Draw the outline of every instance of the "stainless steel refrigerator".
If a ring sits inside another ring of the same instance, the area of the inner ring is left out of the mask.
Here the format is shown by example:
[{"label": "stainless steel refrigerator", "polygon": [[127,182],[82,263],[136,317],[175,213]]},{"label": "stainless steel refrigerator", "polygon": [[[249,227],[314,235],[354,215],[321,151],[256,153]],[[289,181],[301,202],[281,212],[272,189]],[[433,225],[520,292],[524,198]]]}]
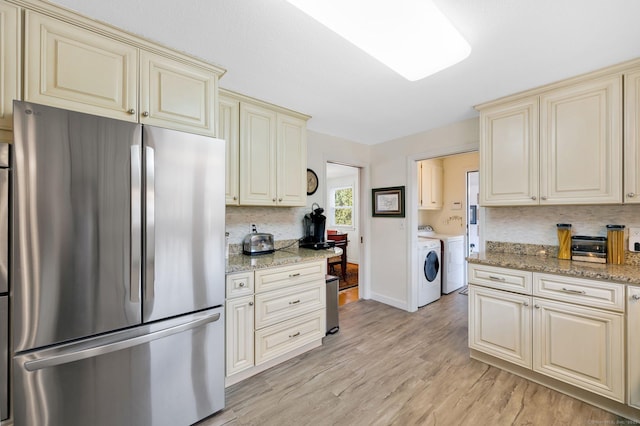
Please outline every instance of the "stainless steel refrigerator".
[{"label": "stainless steel refrigerator", "polygon": [[94,116],[16,100],[14,107],[13,205],[11,251],[14,405],[14,425],[190,425],[224,407],[224,228],[225,148],[222,140]]}]

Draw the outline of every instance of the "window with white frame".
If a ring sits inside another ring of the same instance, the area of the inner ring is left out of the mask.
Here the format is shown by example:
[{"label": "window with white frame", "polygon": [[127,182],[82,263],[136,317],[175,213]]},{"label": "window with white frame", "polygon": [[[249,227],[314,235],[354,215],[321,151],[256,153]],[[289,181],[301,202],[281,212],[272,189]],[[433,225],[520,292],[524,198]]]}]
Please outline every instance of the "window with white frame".
[{"label": "window with white frame", "polygon": [[353,227],[353,196],[354,190],[353,186],[347,186],[345,187],[341,187],[333,188],[331,192],[331,221],[332,225],[336,226]]}]

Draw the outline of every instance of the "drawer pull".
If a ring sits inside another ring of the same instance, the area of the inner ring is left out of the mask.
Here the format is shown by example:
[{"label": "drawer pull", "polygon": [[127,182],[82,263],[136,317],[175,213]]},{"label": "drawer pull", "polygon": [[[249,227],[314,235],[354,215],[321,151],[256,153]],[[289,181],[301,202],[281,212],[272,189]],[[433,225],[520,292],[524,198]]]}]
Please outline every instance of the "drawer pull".
[{"label": "drawer pull", "polygon": [[241,287],[241,288],[245,286],[245,284],[246,283],[243,282],[239,283],[239,287]]},{"label": "drawer pull", "polygon": [[585,291],[581,290],[568,289],[564,287],[562,287],[562,291],[569,293],[576,294],[580,294],[585,295],[586,293]]},{"label": "drawer pull", "polygon": [[289,338],[293,338],[298,337],[301,333],[299,332],[294,333],[296,334],[290,335],[289,334]]},{"label": "drawer pull", "polygon": [[300,299],[298,299],[294,301],[290,301],[289,304],[291,305],[295,304],[300,303]]},{"label": "drawer pull", "polygon": [[489,274],[489,279],[496,281],[505,282],[506,280],[506,279],[502,277],[498,277],[490,275]]},{"label": "drawer pull", "polygon": [[293,273],[295,274],[290,274],[289,277],[291,278],[296,277],[302,275],[299,273]]},{"label": "drawer pull", "polygon": [[636,294],[634,294],[633,296],[632,294],[632,299],[636,300],[634,301],[639,301],[640,299],[640,295]]}]

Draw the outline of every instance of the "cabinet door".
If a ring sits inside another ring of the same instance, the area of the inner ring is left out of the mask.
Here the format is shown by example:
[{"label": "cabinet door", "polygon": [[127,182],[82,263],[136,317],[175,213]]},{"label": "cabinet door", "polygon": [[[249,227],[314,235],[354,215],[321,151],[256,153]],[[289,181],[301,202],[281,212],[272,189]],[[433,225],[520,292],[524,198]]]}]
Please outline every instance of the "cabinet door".
[{"label": "cabinet door", "polygon": [[0,74],[0,130],[11,130],[13,123],[12,111],[13,107],[12,103],[14,99],[19,99],[20,79],[20,25],[20,19],[19,8],[0,1],[0,70],[3,70]]},{"label": "cabinet door", "polygon": [[227,300],[226,305],[226,375],[229,376],[254,366],[254,295]]},{"label": "cabinet door", "polygon": [[217,75],[205,69],[173,60],[150,52],[140,51],[140,81],[141,89],[140,108],[141,112],[140,123],[211,136],[216,136],[215,128],[217,124],[215,118],[215,95],[217,88]]},{"label": "cabinet door", "polygon": [[239,168],[240,164],[239,149],[239,129],[240,105],[239,101],[233,99],[220,96],[219,107],[219,120],[218,137],[226,141],[226,182],[225,199],[227,205],[239,205]]},{"label": "cabinet door", "polygon": [[530,297],[469,285],[469,347],[524,367],[531,368],[531,320]]},{"label": "cabinet door", "polygon": [[277,113],[277,204],[281,206],[306,206],[306,170],[307,158],[306,125],[305,121],[297,118]]},{"label": "cabinet door", "polygon": [[538,150],[538,97],[527,99],[485,109],[480,112],[480,204],[484,206],[515,205],[538,205],[538,185],[539,173]]},{"label": "cabinet door", "polygon": [[627,343],[628,375],[627,379],[628,383],[628,404],[636,408],[640,409],[640,287],[627,286],[628,293],[627,304],[628,309],[627,316]]},{"label": "cabinet door", "polygon": [[533,369],[538,372],[617,401],[624,402],[624,315],[570,304],[534,298],[533,333]]},{"label": "cabinet door", "polygon": [[25,70],[24,97],[27,101],[134,122],[138,121],[136,111],[138,102],[137,49],[133,47],[98,34],[34,12],[26,11],[25,26],[25,43],[24,64]]},{"label": "cabinet door", "polygon": [[442,188],[443,182],[443,167],[434,160],[426,160],[420,162],[420,179],[419,192],[420,196],[419,205],[419,209],[441,209],[443,204],[442,199],[443,192]]},{"label": "cabinet door", "polygon": [[624,141],[624,203],[640,203],[640,94],[640,70],[625,75],[624,87],[625,92]]},{"label": "cabinet door", "polygon": [[241,102],[240,107],[240,162],[242,166],[240,172],[240,205],[265,205],[272,206],[276,205],[276,137],[277,125],[275,112],[259,106]]},{"label": "cabinet door", "polygon": [[622,76],[616,75],[573,85],[549,92],[541,96],[540,109],[540,204],[589,204],[622,203]]}]

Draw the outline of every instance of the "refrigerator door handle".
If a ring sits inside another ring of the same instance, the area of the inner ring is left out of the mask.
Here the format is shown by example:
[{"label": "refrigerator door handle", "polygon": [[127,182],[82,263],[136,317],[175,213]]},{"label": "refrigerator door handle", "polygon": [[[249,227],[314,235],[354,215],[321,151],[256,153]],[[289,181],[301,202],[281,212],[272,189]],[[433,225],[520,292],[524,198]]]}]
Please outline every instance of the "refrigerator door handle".
[{"label": "refrigerator door handle", "polygon": [[139,145],[131,145],[131,201],[131,212],[130,249],[131,253],[130,266],[130,301],[136,303],[140,303],[140,293],[141,277],[140,273],[141,261],[141,222],[142,218],[141,203],[142,176],[141,175],[141,151]]},{"label": "refrigerator door handle", "polygon": [[[95,343],[88,347],[84,347],[78,350],[77,345],[72,345],[66,348],[57,349],[55,353],[49,356],[42,355],[42,358],[31,360],[24,362],[24,368],[28,371],[35,371],[94,357],[126,349],[132,347],[137,346],[175,334],[199,327],[208,323],[220,320],[220,313],[210,314],[210,311],[205,313],[196,314],[196,318],[188,322],[170,326],[166,328],[146,334],[140,335],[138,330],[132,330],[128,332],[124,332],[122,337],[114,342],[110,341],[113,336],[106,336],[101,338],[97,338]],[[109,343],[104,343],[106,339]],[[38,355],[36,353],[29,356]]]},{"label": "refrigerator door handle", "polygon": [[155,163],[154,148],[145,145],[145,177],[146,219],[146,223],[145,227],[146,235],[145,251],[146,255],[145,270],[146,270],[145,279],[145,301],[153,300],[154,294],[155,250]]}]

